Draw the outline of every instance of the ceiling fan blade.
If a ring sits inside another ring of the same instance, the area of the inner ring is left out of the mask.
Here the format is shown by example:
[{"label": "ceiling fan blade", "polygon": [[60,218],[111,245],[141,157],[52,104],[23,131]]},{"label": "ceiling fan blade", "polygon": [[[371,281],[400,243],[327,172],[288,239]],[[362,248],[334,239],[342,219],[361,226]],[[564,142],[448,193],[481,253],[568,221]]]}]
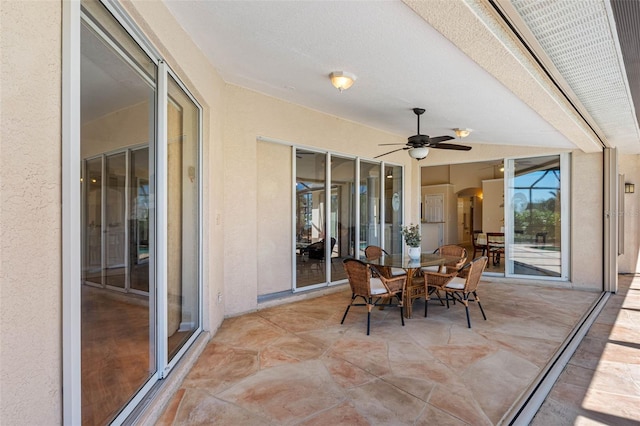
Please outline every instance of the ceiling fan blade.
[{"label": "ceiling fan blade", "polygon": [[431,148],[440,149],[441,149],[468,151],[473,149],[469,146],[454,144],[453,144],[440,143],[429,147]]},{"label": "ceiling fan blade", "polygon": [[450,136],[439,136],[437,137],[429,138],[431,144],[432,143],[437,143],[435,144],[442,142],[455,139],[454,137]]},{"label": "ceiling fan blade", "polygon": [[383,146],[400,145],[407,145],[404,143],[387,143],[385,144],[378,144],[378,146]]},{"label": "ceiling fan blade", "polygon": [[382,156],[386,155],[402,150],[406,150],[412,148],[410,147],[403,147],[405,148],[401,148],[387,152],[388,153],[381,154],[374,157],[372,158],[378,158]]}]

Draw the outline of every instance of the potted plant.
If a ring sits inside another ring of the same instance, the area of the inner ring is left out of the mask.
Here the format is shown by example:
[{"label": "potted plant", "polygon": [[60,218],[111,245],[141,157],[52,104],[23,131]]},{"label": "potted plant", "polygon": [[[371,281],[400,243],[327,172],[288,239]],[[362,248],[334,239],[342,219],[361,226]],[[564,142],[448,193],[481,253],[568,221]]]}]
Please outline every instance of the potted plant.
[{"label": "potted plant", "polygon": [[410,259],[419,259],[421,254],[421,242],[420,225],[418,224],[415,225],[411,224],[407,226],[402,226],[401,231],[406,243],[409,248],[408,252]]}]

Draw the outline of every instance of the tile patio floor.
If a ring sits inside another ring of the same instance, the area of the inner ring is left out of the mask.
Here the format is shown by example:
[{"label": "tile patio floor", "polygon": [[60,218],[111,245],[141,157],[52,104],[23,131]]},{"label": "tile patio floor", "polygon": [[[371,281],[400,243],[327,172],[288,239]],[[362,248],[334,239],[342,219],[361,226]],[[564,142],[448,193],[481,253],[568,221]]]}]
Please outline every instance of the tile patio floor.
[{"label": "tile patio floor", "polygon": [[640,426],[640,274],[634,277],[620,275],[619,280],[619,291],[612,295],[560,376],[547,398],[533,420],[532,426],[563,425],[589,425],[600,424],[621,426],[630,425]]},{"label": "tile patio floor", "polygon": [[[460,304],[447,309],[434,300],[429,301],[429,318],[423,318],[424,301],[414,302],[414,315],[402,328],[397,307],[372,311],[371,335],[366,337],[366,308],[353,306],[343,326],[340,321],[350,297],[350,290],[266,309],[242,316],[226,319],[178,390],[157,425],[219,424],[224,425],[349,425],[385,424],[484,425],[499,424],[512,405],[535,378],[585,311],[597,297],[597,293],[481,281],[479,292],[488,320],[484,322],[477,306],[471,305],[472,330],[466,327],[464,308]],[[626,294],[635,298],[622,302],[623,291],[612,297],[601,315],[603,322],[595,324],[564,374],[566,385],[557,384],[534,421],[537,425],[572,424],[575,418],[600,419],[592,413],[599,410],[608,420],[638,419],[639,366],[640,286],[637,279]],[[615,387],[628,393],[608,412],[597,406]],[[601,376],[596,359],[611,363],[611,373]],[[616,407],[627,402],[635,405],[621,412]],[[600,384],[600,388],[591,392],[589,384]]]}]

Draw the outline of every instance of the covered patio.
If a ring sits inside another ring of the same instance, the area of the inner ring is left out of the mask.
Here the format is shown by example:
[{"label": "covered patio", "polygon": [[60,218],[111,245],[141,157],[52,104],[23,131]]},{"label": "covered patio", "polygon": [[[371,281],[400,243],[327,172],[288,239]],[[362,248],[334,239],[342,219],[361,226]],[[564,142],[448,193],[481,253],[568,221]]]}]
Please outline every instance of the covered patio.
[{"label": "covered patio", "polygon": [[424,302],[418,299],[414,304],[415,315],[402,328],[397,308],[372,311],[371,336],[366,336],[366,308],[352,308],[343,326],[339,323],[350,298],[349,287],[338,286],[333,293],[293,303],[270,307],[248,314],[226,319],[178,390],[158,424],[168,425],[208,423],[213,424],[484,424],[500,424],[520,397],[524,394],[600,293],[531,285],[524,286],[502,282],[482,281],[478,291],[488,319],[484,322],[477,306],[470,306],[472,327],[467,329],[463,307],[458,304],[447,309],[436,300],[429,300],[429,318],[423,318]]}]

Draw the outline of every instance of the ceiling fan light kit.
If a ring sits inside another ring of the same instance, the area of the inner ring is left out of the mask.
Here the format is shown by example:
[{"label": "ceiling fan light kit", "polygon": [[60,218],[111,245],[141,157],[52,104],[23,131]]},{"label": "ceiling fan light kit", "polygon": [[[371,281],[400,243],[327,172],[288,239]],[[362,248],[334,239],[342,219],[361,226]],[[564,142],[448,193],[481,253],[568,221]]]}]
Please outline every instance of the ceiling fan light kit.
[{"label": "ceiling fan light kit", "polygon": [[353,74],[348,72],[340,71],[333,71],[329,76],[332,83],[334,87],[335,87],[341,92],[350,88],[353,84],[357,77]]},{"label": "ceiling fan light kit", "polygon": [[408,152],[409,156],[415,159],[420,160],[426,158],[429,152],[429,149],[425,147],[420,147],[416,148],[410,148]]},{"label": "ceiling fan light kit", "polygon": [[[425,158],[429,152],[429,148],[467,151],[471,150],[471,146],[447,143],[441,143],[455,138],[447,135],[432,137],[420,133],[420,117],[426,110],[422,108],[413,108],[413,112],[417,117],[417,134],[409,137],[406,144],[400,144],[396,143],[388,144],[380,144],[381,146],[392,145],[405,145],[405,147],[396,149],[374,157],[376,158],[402,150],[408,150],[409,157],[419,160]],[[471,131],[471,129],[453,129],[459,137],[467,136]],[[464,133],[467,133],[463,136],[460,136]],[[459,136],[458,131],[461,132]]]}]

